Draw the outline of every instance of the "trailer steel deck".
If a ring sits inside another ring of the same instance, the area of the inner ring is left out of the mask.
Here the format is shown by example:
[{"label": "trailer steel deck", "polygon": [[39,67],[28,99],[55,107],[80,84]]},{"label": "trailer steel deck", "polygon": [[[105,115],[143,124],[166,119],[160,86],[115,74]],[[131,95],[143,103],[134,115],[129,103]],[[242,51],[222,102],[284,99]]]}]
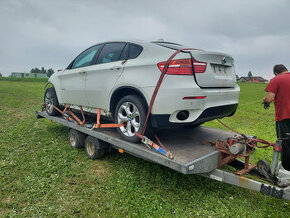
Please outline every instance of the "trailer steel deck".
[{"label": "trailer steel deck", "polygon": [[49,116],[46,112],[38,111],[36,113],[38,118],[47,118],[52,121],[76,130],[110,143],[114,148],[121,149],[128,153],[141,158],[147,160],[157,163],[175,170],[184,174],[197,174],[222,182],[242,187],[280,198],[284,198],[290,200],[290,189],[284,189],[269,185],[241,176],[240,176],[218,169],[218,165],[219,153],[214,146],[210,145],[208,141],[214,142],[218,139],[222,140],[228,137],[233,137],[235,133],[223,130],[205,127],[170,129],[165,129],[158,132],[158,136],[164,145],[170,150],[173,155],[173,159],[170,159],[160,154],[140,143],[130,143],[121,138],[115,129],[89,129],[75,124],[62,118],[62,117]]}]

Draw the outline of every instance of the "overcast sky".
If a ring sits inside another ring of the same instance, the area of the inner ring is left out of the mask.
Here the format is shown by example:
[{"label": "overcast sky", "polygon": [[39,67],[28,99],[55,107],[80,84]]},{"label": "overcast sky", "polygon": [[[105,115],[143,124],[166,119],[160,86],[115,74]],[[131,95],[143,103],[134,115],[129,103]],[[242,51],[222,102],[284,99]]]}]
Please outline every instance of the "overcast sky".
[{"label": "overcast sky", "polygon": [[239,76],[246,75],[251,70],[254,76],[260,75],[271,79],[273,65],[277,63],[284,63],[290,69],[290,1],[286,0],[199,0],[158,1],[148,0],[144,1],[132,0],[115,1],[105,0],[84,0],[80,1],[74,0],[0,0],[0,72],[6,76],[13,72],[29,72],[32,67],[41,67],[59,69],[66,67],[75,56],[88,47],[99,42],[120,39],[139,39],[150,41],[162,38],[166,41],[170,41],[188,45],[206,50],[224,52],[234,56],[236,71]]}]

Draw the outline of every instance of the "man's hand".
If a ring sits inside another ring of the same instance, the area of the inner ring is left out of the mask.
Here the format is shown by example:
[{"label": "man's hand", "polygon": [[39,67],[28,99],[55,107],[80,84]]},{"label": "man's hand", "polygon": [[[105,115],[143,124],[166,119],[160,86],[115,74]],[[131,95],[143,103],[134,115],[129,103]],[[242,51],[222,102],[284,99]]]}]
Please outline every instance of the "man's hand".
[{"label": "man's hand", "polygon": [[[270,103],[268,103],[264,101],[264,102],[261,103],[264,105],[264,109],[269,109],[270,107]],[[263,98],[263,100],[264,100],[264,99]]]},{"label": "man's hand", "polygon": [[263,102],[270,103],[273,101],[274,101],[275,97],[275,93],[269,92],[268,92],[266,96],[263,98]]}]

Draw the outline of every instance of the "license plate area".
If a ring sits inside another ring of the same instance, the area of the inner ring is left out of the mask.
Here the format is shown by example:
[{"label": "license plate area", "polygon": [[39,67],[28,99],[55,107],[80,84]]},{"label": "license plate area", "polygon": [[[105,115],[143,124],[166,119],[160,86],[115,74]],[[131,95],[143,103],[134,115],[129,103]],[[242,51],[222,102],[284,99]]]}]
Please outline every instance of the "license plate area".
[{"label": "license plate area", "polygon": [[212,65],[214,72],[216,75],[226,75],[226,67],[222,65]]}]

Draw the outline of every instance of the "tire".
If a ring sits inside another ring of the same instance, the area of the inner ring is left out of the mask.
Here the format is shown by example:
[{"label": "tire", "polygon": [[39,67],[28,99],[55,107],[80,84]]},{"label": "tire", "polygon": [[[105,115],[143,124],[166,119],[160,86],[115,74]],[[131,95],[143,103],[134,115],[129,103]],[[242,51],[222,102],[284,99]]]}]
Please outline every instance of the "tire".
[{"label": "tire", "polygon": [[74,129],[70,129],[68,135],[69,143],[72,148],[79,149],[84,147],[85,143],[86,136],[85,134]]},{"label": "tire", "polygon": [[92,136],[87,136],[85,142],[85,150],[87,155],[89,159],[101,159],[106,155],[106,151],[108,144],[108,143],[102,141]]},{"label": "tire", "polygon": [[59,104],[55,91],[56,90],[52,87],[53,88],[47,88],[45,92],[44,97],[45,109],[48,115],[53,116],[60,115],[60,113],[52,106],[55,106],[59,108]]},{"label": "tire", "polygon": [[257,169],[260,174],[269,180],[271,179],[271,168],[269,164],[266,160],[259,160],[257,163]]},{"label": "tire", "polygon": [[[122,136],[121,137],[127,141],[132,142],[139,142],[140,138],[135,135],[135,131],[136,132],[142,133],[143,129],[143,126],[146,118],[147,112],[147,108],[144,102],[144,101],[137,96],[133,95],[129,95],[120,99],[115,109],[114,117],[115,121],[115,123],[126,123],[126,126],[117,128],[118,133]],[[148,122],[148,123],[145,134],[148,138],[152,137],[153,133],[153,130],[150,124],[150,122]],[[131,125],[128,125],[128,121],[129,123]]]}]

